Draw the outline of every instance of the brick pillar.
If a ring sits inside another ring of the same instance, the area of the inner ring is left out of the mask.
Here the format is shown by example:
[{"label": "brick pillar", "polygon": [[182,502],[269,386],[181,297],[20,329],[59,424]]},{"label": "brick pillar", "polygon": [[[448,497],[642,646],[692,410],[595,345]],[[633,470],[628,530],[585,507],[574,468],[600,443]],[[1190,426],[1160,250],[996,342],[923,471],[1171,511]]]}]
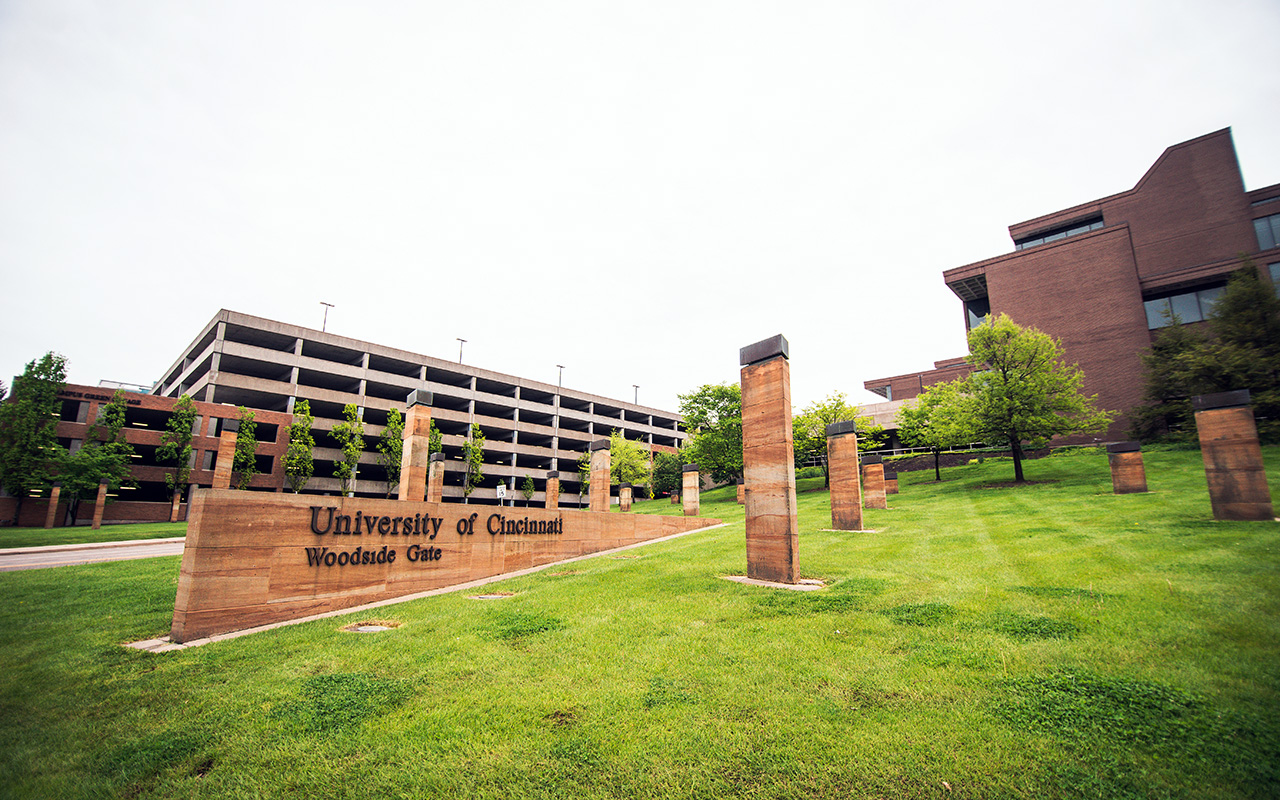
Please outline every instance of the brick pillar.
[{"label": "brick pillar", "polygon": [[558,509],[559,505],[560,487],[559,471],[548,471],[547,478],[545,496],[545,507],[548,509]]},{"label": "brick pillar", "polygon": [[827,460],[830,485],[831,526],[836,530],[859,531],[863,529],[862,501],[857,444],[856,425],[855,421],[843,421],[827,426]]},{"label": "brick pillar", "polygon": [[445,455],[441,452],[430,454],[426,490],[426,501],[432,503],[443,503],[443,482],[445,470]]},{"label": "brick pillar", "polygon": [[44,529],[50,529],[54,527],[55,520],[60,497],[61,486],[61,482],[55,482],[52,488],[44,525]]},{"label": "brick pillar", "polygon": [[239,428],[239,419],[221,419],[222,429],[220,436],[216,463],[212,485],[212,489],[229,489]]},{"label": "brick pillar", "polygon": [[898,473],[887,470],[884,474],[884,482],[886,495],[895,495],[899,493],[898,484]]},{"label": "brick pillar", "polygon": [[1114,493],[1119,494],[1148,492],[1143,459],[1138,442],[1123,442],[1106,445]]},{"label": "brick pillar", "polygon": [[415,390],[406,397],[406,414],[403,434],[403,444],[400,479],[398,489],[398,500],[421,502],[426,495],[430,460],[430,437],[432,393],[424,390]]},{"label": "brick pillar", "polygon": [[745,484],[741,479],[737,482],[736,491],[736,500],[739,505],[745,505]]},{"label": "brick pillar", "polygon": [[1250,407],[1250,395],[1248,389],[1193,397],[1192,401],[1214,517],[1219,520],[1274,520],[1274,511],[1264,469],[1254,416]]},{"label": "brick pillar", "polygon": [[104,481],[99,484],[91,528],[96,531],[100,528],[103,518],[108,489],[108,484]]},{"label": "brick pillar", "polygon": [[632,501],[632,485],[629,483],[622,483],[620,486],[620,510],[623,512],[630,512]]},{"label": "brick pillar", "polygon": [[605,512],[609,511],[610,492],[611,454],[609,448],[611,442],[607,439],[602,439],[591,443],[589,447],[590,455],[590,469],[589,510],[595,512]]},{"label": "brick pillar", "polygon": [[680,494],[684,516],[698,516],[700,512],[700,475],[697,464],[688,464],[683,467],[682,476],[682,490]]},{"label": "brick pillar", "polygon": [[873,454],[869,454],[863,458],[862,474],[864,487],[864,503],[866,508],[887,509],[884,471],[881,456]]},{"label": "brick pillar", "polygon": [[171,505],[171,510],[169,520],[170,523],[175,523],[178,521],[182,496],[182,492],[175,487],[173,493],[173,497]]},{"label": "brick pillar", "polygon": [[749,578],[792,584],[798,580],[798,528],[795,487],[789,365],[789,345],[782,335],[740,349],[744,480],[746,498],[746,553]]}]

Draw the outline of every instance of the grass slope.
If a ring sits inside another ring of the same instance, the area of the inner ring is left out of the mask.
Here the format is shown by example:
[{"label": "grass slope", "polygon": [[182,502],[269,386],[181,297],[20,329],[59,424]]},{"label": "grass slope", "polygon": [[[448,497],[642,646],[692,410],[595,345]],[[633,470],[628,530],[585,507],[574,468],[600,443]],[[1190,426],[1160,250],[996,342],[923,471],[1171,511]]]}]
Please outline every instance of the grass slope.
[{"label": "grass slope", "polygon": [[0,528],[0,549],[11,548],[44,546],[168,538],[186,536],[187,522],[174,523],[148,523],[105,525],[95,531],[90,526],[62,527],[49,529],[25,527],[19,528]]},{"label": "grass slope", "polygon": [[[1203,798],[1273,797],[1280,793],[1280,524],[1212,522],[1198,452],[1146,454],[1151,495],[1112,496],[1105,456],[1093,452],[1029,463],[1030,487],[991,488],[1012,476],[1007,462],[948,469],[939,485],[930,472],[899,475],[904,487],[889,510],[866,513],[871,533],[826,533],[830,505],[818,481],[800,483],[801,571],[830,585],[814,594],[752,588],[720,579],[745,570],[742,513],[728,488],[703,494],[703,514],[728,520],[726,528],[495,584],[514,595],[497,601],[445,595],[380,610],[380,619],[400,626],[377,635],[339,632],[356,617],[339,617],[158,657],[123,649],[118,644],[165,633],[179,573],[176,558],[0,574],[0,794],[15,797],[1016,797]],[[1280,449],[1268,449],[1273,494],[1279,497]],[[656,500],[640,507],[677,514],[678,507]]]}]

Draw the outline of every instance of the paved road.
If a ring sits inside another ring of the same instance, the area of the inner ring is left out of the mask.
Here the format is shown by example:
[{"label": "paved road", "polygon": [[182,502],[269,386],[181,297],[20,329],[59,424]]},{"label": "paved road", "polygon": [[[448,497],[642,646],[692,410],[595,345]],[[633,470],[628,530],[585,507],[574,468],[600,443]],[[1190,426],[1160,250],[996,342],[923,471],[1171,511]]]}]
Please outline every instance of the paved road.
[{"label": "paved road", "polygon": [[80,544],[44,547],[0,549],[0,572],[124,560],[129,560],[183,554],[184,538],[141,540],[92,544]]}]

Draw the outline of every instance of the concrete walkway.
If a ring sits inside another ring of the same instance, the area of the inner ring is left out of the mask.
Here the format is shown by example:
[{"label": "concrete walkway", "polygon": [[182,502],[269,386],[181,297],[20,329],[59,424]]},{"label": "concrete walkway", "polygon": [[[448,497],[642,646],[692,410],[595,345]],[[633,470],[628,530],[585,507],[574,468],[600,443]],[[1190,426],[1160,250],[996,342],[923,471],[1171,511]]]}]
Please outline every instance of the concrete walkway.
[{"label": "concrete walkway", "polygon": [[174,538],[74,544],[50,546],[0,549],[0,572],[156,557],[183,554],[185,537]]}]

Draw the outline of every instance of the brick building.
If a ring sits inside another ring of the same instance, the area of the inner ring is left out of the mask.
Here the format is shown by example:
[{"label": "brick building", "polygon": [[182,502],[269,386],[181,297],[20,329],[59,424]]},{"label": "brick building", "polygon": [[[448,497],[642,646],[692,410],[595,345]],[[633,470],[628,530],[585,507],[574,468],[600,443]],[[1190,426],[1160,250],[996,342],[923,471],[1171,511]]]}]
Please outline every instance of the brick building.
[{"label": "brick building", "polygon": [[[1083,369],[1085,394],[1097,394],[1100,407],[1124,413],[1141,402],[1145,378],[1140,356],[1174,312],[1186,324],[1203,321],[1231,271],[1239,268],[1242,255],[1249,255],[1263,273],[1280,286],[1280,183],[1246,192],[1229,128],[1169,147],[1132,189],[1009,226],[1015,251],[943,272],[945,282],[963,303],[963,320],[967,331],[991,313],[1005,313],[1020,325],[1034,327],[1061,340],[1066,359]],[[962,358],[937,362],[933,370],[865,381],[864,387],[893,403],[872,406],[888,418],[894,408],[932,384],[962,376],[966,371]],[[1124,438],[1129,424],[1122,415],[1113,425],[1107,438]]]}]

